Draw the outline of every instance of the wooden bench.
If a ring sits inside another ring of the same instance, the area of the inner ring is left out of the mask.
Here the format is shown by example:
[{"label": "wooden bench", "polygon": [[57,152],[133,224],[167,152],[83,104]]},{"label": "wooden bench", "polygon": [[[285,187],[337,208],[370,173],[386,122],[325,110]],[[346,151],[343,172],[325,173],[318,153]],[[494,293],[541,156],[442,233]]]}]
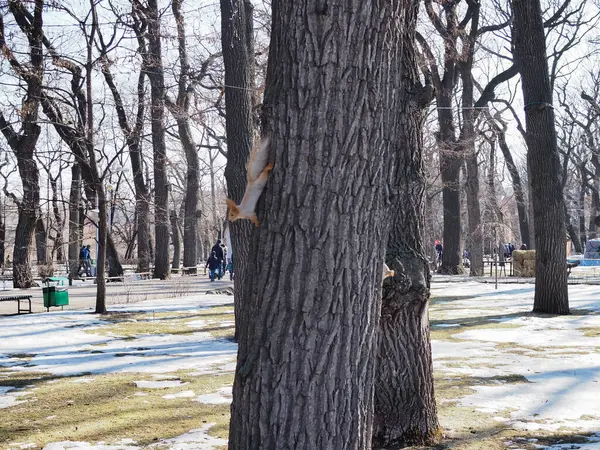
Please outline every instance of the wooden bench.
[{"label": "wooden bench", "polygon": [[[31,300],[32,296],[30,295],[17,295],[19,296],[14,296],[0,297],[0,302],[13,301],[17,301],[18,303],[18,314],[25,313],[32,313],[31,304]],[[21,308],[21,301],[27,300],[29,305],[28,309],[24,308]]]}]

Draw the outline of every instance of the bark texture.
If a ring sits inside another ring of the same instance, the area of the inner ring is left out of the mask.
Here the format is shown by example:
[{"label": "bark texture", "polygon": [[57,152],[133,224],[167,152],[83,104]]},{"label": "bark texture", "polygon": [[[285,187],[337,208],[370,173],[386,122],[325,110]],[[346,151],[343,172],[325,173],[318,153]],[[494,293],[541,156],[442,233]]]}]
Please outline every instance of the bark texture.
[{"label": "bark texture", "polygon": [[153,151],[155,226],[154,278],[166,279],[169,275],[169,234],[168,199],[167,160],[165,138],[164,115],[165,106],[164,101],[165,90],[160,29],[160,21],[157,0],[148,0],[147,5],[148,41],[148,52],[145,63],[151,87],[151,124]]},{"label": "bark texture", "polygon": [[527,156],[531,174],[530,182],[533,198],[536,253],[536,279],[534,303],[534,311],[538,312],[558,314],[569,314],[566,265],[566,236],[563,193],[560,178],[560,164],[552,103],[552,91],[549,80],[544,29],[540,4],[540,0],[513,0],[514,28],[514,55],[520,66],[525,107],[526,125]]},{"label": "bark texture", "polygon": [[257,209],[260,226],[253,234],[249,263],[247,308],[252,319],[246,323],[239,341],[238,363],[234,385],[229,449],[367,449],[371,447],[376,334],[380,313],[380,290],[383,253],[386,243],[392,164],[391,147],[397,143],[395,121],[399,105],[400,81],[397,65],[401,51],[401,30],[398,25],[411,1],[364,2],[359,0],[338,0],[327,2],[307,3],[287,1],[274,3],[263,125],[270,138],[269,160],[276,164]]},{"label": "bark texture", "polygon": [[17,159],[17,164],[23,190],[23,197],[18,203],[18,221],[15,234],[15,242],[13,254],[13,284],[15,288],[30,288],[33,284],[29,254],[37,219],[39,204],[39,172],[33,155],[41,130],[38,124],[38,113],[43,81],[43,60],[42,43],[43,35],[42,26],[43,0],[35,0],[33,17],[20,2],[9,2],[9,9],[17,21],[25,12],[31,16],[31,20],[26,29],[22,29],[28,39],[29,60],[26,64],[21,63],[8,47],[5,38],[4,20],[0,12],[0,49],[14,71],[26,83],[26,93],[19,113],[22,125],[18,134],[0,112],[0,129]]},{"label": "bark texture", "polygon": [[38,265],[42,265],[48,263],[47,252],[47,230],[43,220],[40,213],[36,221],[35,230],[35,240],[37,263]]},{"label": "bark texture", "polygon": [[[246,185],[246,165],[254,140],[254,122],[252,112],[254,89],[254,66],[252,27],[252,5],[250,1],[236,0],[221,0],[222,34],[222,46],[225,69],[225,83],[227,154],[227,164],[225,170],[225,176],[227,184],[228,196],[238,204],[242,199]],[[245,302],[244,289],[247,283],[247,279],[250,238],[253,226],[249,221],[241,220],[230,223],[231,241],[235,262],[234,301],[236,339],[243,334],[243,327],[246,321],[244,312]]]},{"label": "bark texture", "polygon": [[394,449],[412,445],[431,445],[441,437],[434,394],[432,361],[429,328],[428,307],[430,274],[424,247],[424,208],[426,184],[422,153],[423,107],[434,98],[433,86],[422,86],[419,81],[414,46],[414,32],[419,4],[414,4],[407,12],[403,25],[405,35],[401,60],[404,98],[399,109],[395,172],[393,182],[394,205],[391,209],[391,227],[386,253],[387,265],[398,273],[395,277],[384,282],[375,386],[375,398],[373,444],[373,449]]}]

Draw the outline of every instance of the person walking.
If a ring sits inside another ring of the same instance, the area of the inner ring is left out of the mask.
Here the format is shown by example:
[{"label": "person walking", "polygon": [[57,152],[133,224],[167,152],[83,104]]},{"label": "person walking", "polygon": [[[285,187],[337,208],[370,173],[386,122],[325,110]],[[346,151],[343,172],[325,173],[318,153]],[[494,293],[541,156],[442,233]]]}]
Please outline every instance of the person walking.
[{"label": "person walking", "polygon": [[91,268],[92,270],[91,261],[91,249],[90,245],[88,245],[83,248],[84,252],[84,264],[86,275],[87,276],[91,276]]},{"label": "person walking", "polygon": [[208,266],[209,270],[209,278],[211,282],[215,281],[215,277],[217,276],[217,271],[220,270],[221,264],[217,257],[216,256],[215,252],[212,252],[210,256],[207,260],[205,267],[205,273]]},{"label": "person walking", "polygon": [[216,244],[212,247],[211,252],[212,255],[213,253],[219,262],[218,273],[217,275],[220,280],[223,274],[222,270],[224,254],[223,253],[223,249],[221,245],[221,239],[217,239]]}]

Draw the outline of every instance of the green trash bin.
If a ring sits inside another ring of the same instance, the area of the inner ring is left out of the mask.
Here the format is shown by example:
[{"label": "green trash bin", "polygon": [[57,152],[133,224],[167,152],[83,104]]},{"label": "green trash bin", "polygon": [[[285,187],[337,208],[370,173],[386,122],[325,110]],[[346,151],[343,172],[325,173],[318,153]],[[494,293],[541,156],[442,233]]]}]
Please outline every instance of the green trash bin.
[{"label": "green trash bin", "polygon": [[69,279],[60,277],[46,278],[46,285],[43,289],[43,296],[44,306],[49,312],[49,308],[53,306],[60,306],[62,307],[69,304],[68,287],[64,283]]}]

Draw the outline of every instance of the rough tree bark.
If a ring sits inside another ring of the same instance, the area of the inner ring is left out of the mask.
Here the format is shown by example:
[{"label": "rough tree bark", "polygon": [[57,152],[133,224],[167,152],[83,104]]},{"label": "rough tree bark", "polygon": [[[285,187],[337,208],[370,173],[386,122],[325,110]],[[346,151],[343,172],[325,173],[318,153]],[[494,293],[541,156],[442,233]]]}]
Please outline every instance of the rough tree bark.
[{"label": "rough tree bark", "polygon": [[560,179],[560,164],[552,103],[552,90],[550,86],[544,29],[540,0],[512,0],[514,23],[514,55],[520,69],[525,107],[526,125],[527,156],[531,174],[530,184],[533,196],[534,220],[536,243],[536,275],[534,305],[534,312],[558,314],[569,314],[566,265],[566,236],[564,210],[564,201]]},{"label": "rough tree bark", "polygon": [[[43,0],[35,0],[34,11],[30,28],[26,31],[29,47],[29,61],[25,64],[21,64],[6,44],[3,17],[0,13],[0,47],[4,56],[16,74],[26,82],[26,93],[20,112],[22,126],[20,132],[16,132],[0,112],[0,130],[5,137],[16,158],[23,189],[23,196],[18,205],[18,221],[15,234],[15,242],[13,254],[13,284],[15,288],[30,288],[33,284],[29,256],[29,252],[36,224],[39,205],[39,172],[33,155],[41,130],[38,124],[38,113],[43,82],[42,21]],[[9,2],[9,9],[16,18],[21,12],[26,9],[21,2]]]},{"label": "rough tree bark", "polygon": [[[229,198],[239,204],[244,194],[246,183],[246,164],[254,139],[254,123],[252,114],[254,81],[253,35],[248,31],[252,30],[252,3],[248,0],[221,0],[222,34],[222,50],[225,68],[225,91],[227,154],[225,173]],[[247,264],[252,224],[248,221],[238,221],[230,223],[230,230],[235,263],[234,302],[236,339],[243,334],[245,297],[244,288],[247,282]]]},{"label": "rough tree bark", "polygon": [[47,230],[43,220],[40,212],[36,221],[35,228],[35,240],[37,263],[38,265],[42,265],[48,263],[47,252]]},{"label": "rough tree bark", "polygon": [[169,249],[168,185],[166,163],[167,159],[166,152],[164,118],[165,107],[164,102],[165,90],[160,29],[160,21],[157,0],[148,0],[146,9],[148,49],[145,62],[148,77],[151,87],[151,124],[153,151],[155,226],[154,278],[168,279],[170,266]]},{"label": "rough tree bark", "polygon": [[273,18],[263,122],[265,135],[270,137],[269,160],[276,164],[258,208],[259,228],[253,233],[249,262],[247,306],[251,321],[246,322],[241,337],[234,385],[229,449],[366,449],[371,447],[376,334],[380,313],[380,291],[383,250],[387,244],[387,212],[390,208],[391,154],[397,141],[395,120],[401,88],[397,65],[401,52],[401,30],[398,23],[413,1],[364,2],[360,0],[334,0],[327,2],[307,3],[287,1],[273,3]]},{"label": "rough tree bark", "polygon": [[399,109],[395,169],[392,189],[394,200],[390,218],[391,226],[386,255],[388,266],[397,272],[397,276],[384,283],[380,326],[375,389],[373,449],[401,448],[411,445],[431,445],[441,437],[441,429],[438,421],[433,382],[433,370],[429,332],[428,304],[430,275],[424,245],[424,207],[426,184],[422,155],[423,108],[435,97],[432,85],[422,86],[419,80],[414,45],[414,33],[418,10],[418,2],[409,8],[400,25],[404,31],[403,54],[398,62],[403,72],[404,98]]}]

